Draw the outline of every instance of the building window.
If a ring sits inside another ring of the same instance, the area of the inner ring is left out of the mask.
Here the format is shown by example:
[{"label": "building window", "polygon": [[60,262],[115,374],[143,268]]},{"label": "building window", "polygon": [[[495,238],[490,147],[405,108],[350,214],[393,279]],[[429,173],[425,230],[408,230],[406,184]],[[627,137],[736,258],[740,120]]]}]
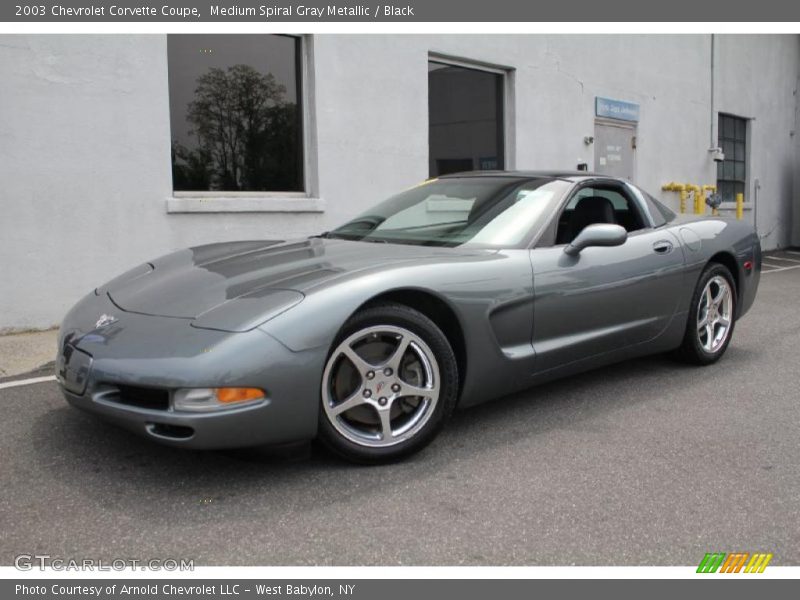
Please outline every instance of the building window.
[{"label": "building window", "polygon": [[460,66],[430,60],[428,70],[429,96],[429,173],[431,177],[459,171],[503,169],[505,165],[504,146],[504,75],[501,73]]},{"label": "building window", "polygon": [[717,188],[724,202],[734,202],[738,193],[744,194],[746,185],[746,134],[747,120],[729,115],[720,114],[718,128],[718,145],[725,155],[725,159],[717,164]]},{"label": "building window", "polygon": [[168,35],[168,55],[173,187],[175,191],[204,192],[303,192],[303,167],[301,73],[301,38],[279,35]]}]

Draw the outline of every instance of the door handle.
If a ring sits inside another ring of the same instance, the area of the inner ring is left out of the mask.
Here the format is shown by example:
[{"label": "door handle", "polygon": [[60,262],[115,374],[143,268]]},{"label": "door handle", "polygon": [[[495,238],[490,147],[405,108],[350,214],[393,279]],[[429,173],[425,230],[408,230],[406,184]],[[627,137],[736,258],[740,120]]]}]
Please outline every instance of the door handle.
[{"label": "door handle", "polygon": [[661,240],[653,243],[653,249],[655,253],[661,254],[665,254],[670,253],[673,249],[673,245],[670,241],[666,240]]}]

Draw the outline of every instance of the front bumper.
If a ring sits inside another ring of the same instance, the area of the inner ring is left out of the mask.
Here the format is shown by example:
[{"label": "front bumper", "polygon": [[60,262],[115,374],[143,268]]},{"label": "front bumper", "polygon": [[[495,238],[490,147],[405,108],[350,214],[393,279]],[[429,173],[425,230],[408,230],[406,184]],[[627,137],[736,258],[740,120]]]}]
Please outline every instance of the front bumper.
[{"label": "front bumper", "polygon": [[270,413],[270,399],[256,404],[214,413],[190,414],[123,406],[103,399],[104,393],[79,395],[68,391],[62,386],[63,395],[72,406],[100,417],[105,420],[135,433],[168,445],[196,449],[215,449],[252,446],[293,441],[313,437],[314,433],[281,427],[279,416],[277,421]]},{"label": "front bumper", "polygon": [[[148,316],[120,311],[106,296],[90,294],[65,317],[59,337],[59,354],[57,358],[57,377],[66,400],[72,405],[155,441],[174,446],[198,449],[215,449],[286,443],[312,439],[316,435],[319,401],[319,389],[325,357],[324,348],[294,352],[261,330],[233,333],[194,328],[186,319]],[[265,400],[223,410],[204,412],[175,411],[168,401],[154,408],[122,402],[118,391],[127,386],[142,390],[159,390],[168,396],[178,388],[233,387],[254,387],[266,390]],[[112,315],[116,319],[109,325],[96,327],[100,315]]]}]

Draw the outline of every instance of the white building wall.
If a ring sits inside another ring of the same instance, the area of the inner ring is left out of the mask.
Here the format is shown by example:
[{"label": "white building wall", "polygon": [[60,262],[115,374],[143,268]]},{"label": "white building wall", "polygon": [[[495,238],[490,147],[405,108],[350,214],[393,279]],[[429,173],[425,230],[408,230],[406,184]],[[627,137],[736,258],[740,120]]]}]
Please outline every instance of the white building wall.
[{"label": "white building wall", "polygon": [[[677,197],[659,190],[668,181],[715,184],[717,170],[707,151],[711,143],[711,36],[454,36],[314,36],[310,44],[308,100],[313,193],[324,204],[324,212],[168,214],[165,208],[171,189],[166,36],[4,36],[0,45],[0,331],[52,326],[81,295],[123,270],[178,247],[228,239],[297,237],[327,229],[392,193],[428,177],[427,66],[429,52],[511,68],[512,90],[507,118],[511,131],[508,167],[573,169],[583,160],[593,169],[594,150],[582,140],[593,133],[595,95],[639,103],[641,108],[636,155],[636,181],[676,209]],[[716,36],[715,109],[751,118],[748,199],[752,199],[756,178],[759,182],[758,225],[766,249],[789,244],[791,233],[795,146],[795,91],[800,58],[798,36]]]},{"label": "white building wall", "polygon": [[749,158],[746,197],[753,210],[749,217],[757,226],[764,248],[784,247],[791,244],[792,205],[794,197],[793,180],[796,167],[795,142],[798,59],[797,36],[717,36],[718,63],[715,80],[718,99],[715,103],[719,111],[751,119],[748,129]]}]

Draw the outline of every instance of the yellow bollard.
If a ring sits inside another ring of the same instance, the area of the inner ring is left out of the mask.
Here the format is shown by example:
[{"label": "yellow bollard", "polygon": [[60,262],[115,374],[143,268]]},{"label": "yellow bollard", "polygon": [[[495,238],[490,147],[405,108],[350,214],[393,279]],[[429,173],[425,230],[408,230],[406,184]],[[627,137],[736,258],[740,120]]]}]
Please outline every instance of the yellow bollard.
[{"label": "yellow bollard", "polygon": [[744,193],[736,193],[736,216],[737,220],[743,220],[744,200]]},{"label": "yellow bollard", "polygon": [[685,188],[684,188],[679,191],[680,213],[686,213],[686,203],[688,194]]}]

